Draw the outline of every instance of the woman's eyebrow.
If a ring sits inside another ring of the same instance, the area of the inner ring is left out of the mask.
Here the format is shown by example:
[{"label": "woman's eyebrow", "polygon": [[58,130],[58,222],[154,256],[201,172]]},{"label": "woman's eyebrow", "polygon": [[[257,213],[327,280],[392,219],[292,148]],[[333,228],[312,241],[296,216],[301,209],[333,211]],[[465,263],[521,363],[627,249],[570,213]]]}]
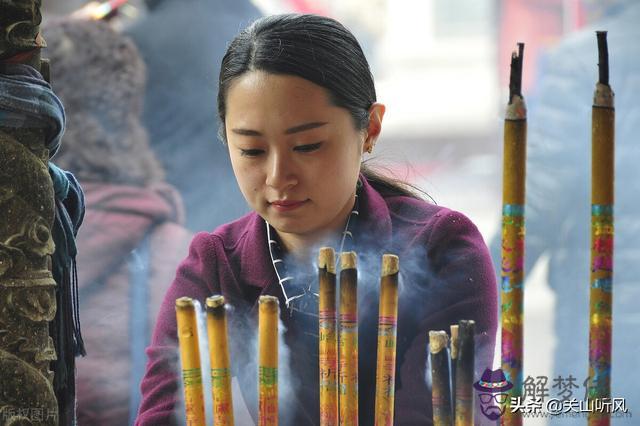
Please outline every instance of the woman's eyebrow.
[{"label": "woman's eyebrow", "polygon": [[233,130],[232,128],[232,132],[239,135],[250,136],[261,136],[263,135],[259,132],[254,130],[238,128],[234,128]]},{"label": "woman's eyebrow", "polygon": [[312,122],[308,123],[296,126],[290,128],[285,131],[285,134],[292,134],[300,132],[317,128],[323,126],[327,124],[327,122]]},{"label": "woman's eyebrow", "polygon": [[[285,130],[284,134],[293,134],[321,127],[329,123],[326,122],[311,122],[292,127]],[[231,131],[239,135],[250,136],[262,136],[262,133],[255,130],[238,128],[235,128]]]}]

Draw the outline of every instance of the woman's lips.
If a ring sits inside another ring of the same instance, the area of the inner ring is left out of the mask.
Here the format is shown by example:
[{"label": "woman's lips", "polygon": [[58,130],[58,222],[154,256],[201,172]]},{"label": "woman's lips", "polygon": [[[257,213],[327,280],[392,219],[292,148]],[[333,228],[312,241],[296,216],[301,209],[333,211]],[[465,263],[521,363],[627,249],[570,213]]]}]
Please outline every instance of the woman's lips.
[{"label": "woman's lips", "polygon": [[274,201],[269,204],[277,211],[282,212],[292,211],[300,207],[305,204],[309,200],[277,200],[279,201]]}]

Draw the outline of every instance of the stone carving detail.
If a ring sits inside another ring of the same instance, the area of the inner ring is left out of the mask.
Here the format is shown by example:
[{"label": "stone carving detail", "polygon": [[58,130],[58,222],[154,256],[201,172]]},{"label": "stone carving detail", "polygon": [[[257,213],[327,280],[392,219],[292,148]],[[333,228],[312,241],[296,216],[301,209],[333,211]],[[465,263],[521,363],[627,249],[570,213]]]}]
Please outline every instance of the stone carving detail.
[{"label": "stone carving detail", "polygon": [[[52,385],[54,375],[49,369],[49,363],[56,358],[53,342],[49,335],[49,322],[53,320],[56,311],[55,288],[56,284],[50,271],[54,246],[51,231],[54,215],[53,187],[47,168],[48,153],[41,142],[29,149],[35,141],[44,141],[43,135],[36,131],[21,130],[8,133],[0,131],[0,408],[0,425],[58,425],[57,404]],[[22,143],[16,138],[31,142]]]},{"label": "stone carving detail", "polygon": [[39,35],[39,26],[42,19],[40,11],[41,0],[0,0],[0,43],[0,60],[10,57],[18,53],[31,50],[40,47],[45,47],[46,43]]}]

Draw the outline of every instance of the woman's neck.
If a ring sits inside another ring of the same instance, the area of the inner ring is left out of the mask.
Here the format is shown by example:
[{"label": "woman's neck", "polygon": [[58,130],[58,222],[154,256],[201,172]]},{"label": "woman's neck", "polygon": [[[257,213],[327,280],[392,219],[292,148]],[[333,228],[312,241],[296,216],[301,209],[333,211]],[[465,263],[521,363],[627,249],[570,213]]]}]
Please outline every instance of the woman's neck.
[{"label": "woman's neck", "polygon": [[345,207],[337,216],[333,226],[313,232],[302,234],[281,232],[276,230],[283,246],[284,250],[298,260],[307,261],[311,258],[311,250],[317,249],[322,246],[335,246],[340,243],[341,237],[355,202],[355,191],[353,195],[345,205]]},{"label": "woman's neck", "polygon": [[311,251],[315,248],[326,245],[330,246],[335,244],[339,237],[341,231],[335,230],[315,235],[313,234],[309,235],[307,234],[303,235],[287,233],[281,233],[276,230],[281,241],[284,251],[291,255],[298,261],[308,261],[312,255]]}]

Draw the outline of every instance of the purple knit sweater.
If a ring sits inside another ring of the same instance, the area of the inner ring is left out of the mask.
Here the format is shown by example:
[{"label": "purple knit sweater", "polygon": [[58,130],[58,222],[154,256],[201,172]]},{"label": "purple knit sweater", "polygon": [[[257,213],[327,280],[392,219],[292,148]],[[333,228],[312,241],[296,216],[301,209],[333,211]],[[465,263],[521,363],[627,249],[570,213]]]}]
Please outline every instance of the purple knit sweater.
[{"label": "purple knit sweater", "polygon": [[[460,319],[476,320],[476,376],[492,364],[497,323],[497,300],[495,276],[486,245],[476,227],[462,214],[409,197],[381,194],[363,178],[355,240],[359,261],[359,402],[360,424],[373,424],[377,327],[377,291],[381,253],[394,253],[400,257],[401,273],[398,323],[395,425],[423,425],[432,423],[431,395],[426,372],[428,330],[446,330]],[[264,221],[254,212],[223,226],[210,233],[200,233],[193,238],[188,257],[183,261],[161,307],[151,346],[147,349],[148,361],[146,373],[141,386],[143,397],[136,425],[180,424],[185,413],[177,411],[180,399],[175,300],[186,295],[201,301],[213,294],[223,294],[228,302],[235,307],[230,319],[230,335],[237,328],[256,329],[258,296],[268,294],[280,297],[281,319],[289,334],[284,340],[290,344],[291,398],[280,406],[281,424],[317,424],[319,417],[318,400],[317,347],[296,345],[296,321],[284,307],[284,299],[268,252]],[[255,358],[256,348],[246,339],[231,339],[232,367],[254,419],[257,411]]]}]

